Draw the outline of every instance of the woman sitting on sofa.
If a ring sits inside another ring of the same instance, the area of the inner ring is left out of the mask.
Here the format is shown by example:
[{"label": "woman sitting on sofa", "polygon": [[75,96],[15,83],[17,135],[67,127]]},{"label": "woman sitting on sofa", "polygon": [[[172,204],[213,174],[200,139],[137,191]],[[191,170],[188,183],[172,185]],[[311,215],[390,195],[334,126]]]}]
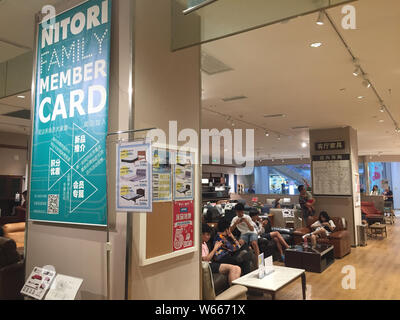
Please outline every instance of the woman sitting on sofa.
[{"label": "woman sitting on sofa", "polygon": [[221,242],[222,244],[217,250],[214,256],[214,261],[223,264],[230,264],[240,266],[242,271],[242,275],[247,275],[250,271],[251,262],[253,258],[253,254],[250,250],[248,246],[244,245],[242,246],[232,233],[230,230],[230,224],[222,218],[218,224],[218,233],[215,239],[215,243]]},{"label": "woman sitting on sofa", "polygon": [[211,235],[211,228],[207,224],[203,224],[202,229],[202,261],[209,262],[213,273],[219,273],[228,275],[229,284],[232,285],[232,282],[240,277],[241,273],[241,268],[236,265],[220,263],[213,261],[214,256],[218,249],[222,246],[222,242],[219,241],[215,243],[213,250],[210,252],[209,248],[207,243],[209,242]]},{"label": "woman sitting on sofa", "polygon": [[335,224],[334,223],[327,213],[328,212],[322,211],[319,216],[318,220],[315,222],[310,226],[312,230],[315,230],[311,233],[305,234],[303,237],[304,240],[311,238],[311,242],[313,247],[315,247],[316,246],[317,238],[322,237],[320,238],[325,238],[331,234],[336,228]]}]

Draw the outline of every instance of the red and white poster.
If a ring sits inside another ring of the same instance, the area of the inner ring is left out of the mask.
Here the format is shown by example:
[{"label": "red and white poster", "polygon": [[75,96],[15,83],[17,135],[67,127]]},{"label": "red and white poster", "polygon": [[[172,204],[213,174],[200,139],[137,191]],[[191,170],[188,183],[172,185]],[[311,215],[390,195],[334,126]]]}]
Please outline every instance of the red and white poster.
[{"label": "red and white poster", "polygon": [[174,204],[173,234],[173,247],[174,251],[177,251],[189,248],[194,247],[194,201],[175,201]]}]

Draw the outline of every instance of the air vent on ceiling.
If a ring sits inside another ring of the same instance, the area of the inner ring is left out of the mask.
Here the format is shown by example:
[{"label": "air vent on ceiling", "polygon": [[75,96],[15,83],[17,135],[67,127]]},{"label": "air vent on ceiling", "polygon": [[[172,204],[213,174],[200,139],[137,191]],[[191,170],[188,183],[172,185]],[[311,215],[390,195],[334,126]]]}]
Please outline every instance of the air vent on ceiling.
[{"label": "air vent on ceiling", "polygon": [[273,114],[271,115],[264,115],[264,118],[283,118],[287,116],[284,114]]},{"label": "air vent on ceiling", "polygon": [[290,129],[295,130],[307,130],[310,128],[307,126],[295,126],[297,127],[293,127]]},{"label": "air vent on ceiling", "polygon": [[23,119],[30,119],[31,117],[31,111],[29,110],[21,110],[19,111],[12,112],[5,114],[4,115],[4,116],[13,117]]},{"label": "air vent on ceiling", "polygon": [[232,71],[233,69],[225,64],[221,61],[214,57],[204,52],[202,52],[201,70],[207,74],[209,75],[213,75],[229,71]]},{"label": "air vent on ceiling", "polygon": [[247,99],[247,97],[242,95],[243,96],[236,96],[224,98],[222,100],[225,102],[227,102],[239,100]]}]

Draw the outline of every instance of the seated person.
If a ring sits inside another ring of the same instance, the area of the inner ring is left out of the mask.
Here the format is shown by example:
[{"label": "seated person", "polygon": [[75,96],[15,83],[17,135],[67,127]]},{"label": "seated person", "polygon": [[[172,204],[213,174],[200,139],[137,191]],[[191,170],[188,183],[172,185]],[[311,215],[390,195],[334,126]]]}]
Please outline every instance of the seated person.
[{"label": "seated person", "polygon": [[311,242],[313,247],[316,247],[317,237],[324,238],[325,238],[331,234],[336,228],[336,227],[334,223],[329,216],[326,211],[322,211],[319,216],[318,220],[310,226],[314,230],[312,233],[306,234],[303,237],[304,240],[311,238]]},{"label": "seated person", "polygon": [[279,232],[275,231],[272,231],[271,221],[267,218],[263,221],[259,216],[258,211],[253,210],[249,213],[252,220],[257,233],[260,237],[265,239],[274,241],[276,244],[282,260],[284,262],[285,258],[283,248],[286,249],[290,247]]},{"label": "seated person", "polygon": [[210,253],[209,248],[207,243],[208,243],[210,239],[211,235],[211,228],[207,224],[203,224],[202,229],[202,261],[210,262],[211,269],[213,273],[219,273],[228,275],[229,284],[232,285],[232,282],[240,277],[241,273],[241,269],[239,266],[230,264],[224,264],[212,261],[217,250],[224,244],[220,241],[215,242],[214,248]]},{"label": "seated person", "polygon": [[281,207],[280,200],[280,198],[279,198],[275,200],[273,206],[273,208],[278,209],[282,208]]},{"label": "seated person", "polygon": [[216,251],[214,255],[214,261],[223,264],[229,264],[236,265],[240,267],[243,275],[250,273],[250,264],[253,257],[251,253],[246,246],[242,246],[236,238],[232,234],[230,230],[230,224],[225,221],[222,218],[218,224],[218,233],[215,239],[215,242],[221,242],[222,244]]},{"label": "seated person", "polygon": [[249,216],[244,214],[244,204],[238,203],[235,207],[235,211],[237,216],[232,220],[230,230],[232,233],[236,228],[241,232],[240,241],[241,246],[244,244],[251,245],[257,257],[258,257],[260,253],[258,245],[258,235],[253,225],[252,220]]}]

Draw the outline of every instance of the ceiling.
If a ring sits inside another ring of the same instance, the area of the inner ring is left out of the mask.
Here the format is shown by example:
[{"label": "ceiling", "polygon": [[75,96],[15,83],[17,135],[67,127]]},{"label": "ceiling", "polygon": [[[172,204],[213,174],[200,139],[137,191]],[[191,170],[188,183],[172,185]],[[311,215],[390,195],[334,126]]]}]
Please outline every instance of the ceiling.
[{"label": "ceiling", "polygon": [[54,5],[62,1],[60,0],[0,0],[0,63],[9,60],[28,51],[33,47],[34,39],[34,17],[36,13],[40,12],[42,7],[47,4]]},{"label": "ceiling", "polygon": [[[202,124],[204,128],[232,128],[231,123],[222,114],[251,123],[251,126],[235,120],[235,128],[267,128],[275,132],[266,138],[264,129],[256,130],[255,148],[257,159],[309,157],[309,149],[301,145],[309,140],[308,129],[291,129],[295,127],[308,127],[313,129],[351,126],[358,130],[359,155],[384,154],[391,155],[400,154],[400,134],[395,132],[393,123],[387,113],[379,112],[379,102],[371,89],[364,88],[360,78],[353,75],[354,67],[350,56],[328,21],[322,26],[316,25],[318,13],[294,19],[206,44],[201,47],[203,51],[221,61],[234,70],[209,76],[203,72],[203,101]],[[396,120],[400,123],[400,68],[398,32],[400,28],[400,0],[361,0],[352,4],[356,7],[357,19],[357,30],[344,30],[341,26],[342,15],[340,6],[327,11],[366,72]],[[236,96],[246,96],[247,99],[225,102],[221,99]],[[282,114],[286,117],[264,119],[264,115]],[[321,42],[322,46],[318,48],[311,48],[310,43]],[[276,139],[279,133],[282,140]]]}]

